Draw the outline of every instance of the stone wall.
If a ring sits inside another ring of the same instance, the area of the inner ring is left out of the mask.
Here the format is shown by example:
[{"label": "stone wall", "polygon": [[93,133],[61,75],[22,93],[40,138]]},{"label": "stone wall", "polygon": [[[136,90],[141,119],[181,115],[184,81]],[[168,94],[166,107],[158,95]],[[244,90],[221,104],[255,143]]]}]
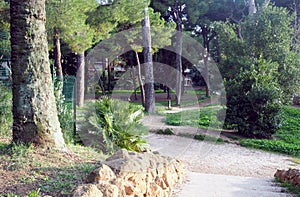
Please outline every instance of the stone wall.
[{"label": "stone wall", "polygon": [[73,194],[74,197],[84,196],[85,197],[99,196],[112,197],[125,197],[129,196],[136,197],[142,196],[147,197],[167,197],[172,196],[172,194],[175,184],[183,182],[185,171],[184,165],[181,161],[168,157],[162,156],[157,152],[150,152],[138,153],[132,152],[122,149],[109,158],[104,162],[87,177],[85,184],[77,187]]}]

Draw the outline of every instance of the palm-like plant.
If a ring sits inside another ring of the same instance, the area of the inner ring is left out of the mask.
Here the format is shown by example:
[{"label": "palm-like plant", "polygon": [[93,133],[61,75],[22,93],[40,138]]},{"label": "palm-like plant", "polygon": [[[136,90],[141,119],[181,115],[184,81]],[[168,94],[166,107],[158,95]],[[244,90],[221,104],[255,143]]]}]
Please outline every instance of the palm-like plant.
[{"label": "palm-like plant", "polygon": [[103,97],[102,99],[95,102],[89,105],[89,109],[94,106],[95,111],[91,113],[91,110],[86,110],[84,121],[85,127],[90,126],[89,130],[92,130],[96,133],[101,135],[101,139],[104,143],[107,152],[112,153],[116,147],[123,148],[127,149],[131,151],[135,151],[139,152],[144,151],[147,143],[142,137],[147,133],[147,129],[142,124],[140,121],[143,116],[143,112],[141,107],[132,105],[127,102],[116,100],[111,99],[107,97]]}]

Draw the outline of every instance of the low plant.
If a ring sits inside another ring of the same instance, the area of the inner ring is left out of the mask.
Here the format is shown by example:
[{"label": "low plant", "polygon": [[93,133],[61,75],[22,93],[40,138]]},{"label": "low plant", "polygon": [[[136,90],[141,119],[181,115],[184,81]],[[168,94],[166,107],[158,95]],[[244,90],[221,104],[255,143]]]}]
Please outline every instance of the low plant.
[{"label": "low plant", "polygon": [[[82,124],[80,127],[82,133],[89,132],[89,134],[97,134],[93,136],[99,140],[99,141],[92,140],[93,142],[99,145],[103,144],[105,149],[109,153],[113,153],[115,148],[123,148],[127,149],[131,151],[135,151],[140,152],[145,150],[147,142],[142,137],[147,133],[147,129],[142,125],[141,120],[144,114],[142,108],[136,105],[131,105],[130,103],[118,100],[111,99],[107,97],[104,97],[100,100],[86,104],[85,108],[83,110],[83,117]],[[101,136],[97,138],[97,135]]]},{"label": "low plant", "polygon": [[194,139],[202,141],[207,141],[220,143],[224,143],[224,140],[221,138],[213,136],[206,135],[200,134],[196,134],[194,137]]},{"label": "low plant", "polygon": [[160,129],[156,132],[157,134],[168,135],[174,135],[174,130],[171,128],[168,128],[164,129]]}]

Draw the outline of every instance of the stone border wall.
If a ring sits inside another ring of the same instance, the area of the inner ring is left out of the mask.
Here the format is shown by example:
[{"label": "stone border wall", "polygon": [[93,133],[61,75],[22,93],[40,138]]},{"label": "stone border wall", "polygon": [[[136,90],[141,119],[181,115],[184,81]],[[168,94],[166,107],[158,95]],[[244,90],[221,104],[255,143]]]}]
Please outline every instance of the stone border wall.
[{"label": "stone border wall", "polygon": [[287,170],[277,170],[274,176],[279,179],[279,180],[283,182],[287,182],[293,185],[298,186],[300,185],[300,173],[298,169],[291,169]]},{"label": "stone border wall", "polygon": [[109,158],[104,162],[87,177],[86,183],[77,187],[73,194],[74,197],[84,196],[85,197],[99,197],[103,196],[108,197],[138,197],[142,196],[147,197],[168,197],[172,196],[173,190],[176,184],[184,182],[185,168],[181,161],[168,157],[162,156],[157,152],[148,152],[140,153],[130,152],[124,149],[122,149]]}]

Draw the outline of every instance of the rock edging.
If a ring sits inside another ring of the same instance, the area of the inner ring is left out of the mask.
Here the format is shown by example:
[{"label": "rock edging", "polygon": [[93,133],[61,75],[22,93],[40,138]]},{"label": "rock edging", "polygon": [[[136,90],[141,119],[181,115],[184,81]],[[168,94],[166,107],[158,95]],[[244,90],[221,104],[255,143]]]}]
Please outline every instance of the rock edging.
[{"label": "rock edging", "polygon": [[168,157],[162,156],[157,152],[145,152],[141,153],[131,152],[124,149],[118,151],[104,162],[88,176],[84,184],[77,187],[73,194],[74,197],[82,196],[87,197],[101,196],[110,197],[142,196],[149,197],[168,197],[172,195],[175,185],[183,182],[185,171],[185,167],[181,161]]},{"label": "rock edging", "polygon": [[283,182],[287,182],[291,184],[296,186],[299,185],[300,185],[300,173],[298,169],[291,169],[287,170],[277,170],[275,174],[273,175],[281,181]]}]

